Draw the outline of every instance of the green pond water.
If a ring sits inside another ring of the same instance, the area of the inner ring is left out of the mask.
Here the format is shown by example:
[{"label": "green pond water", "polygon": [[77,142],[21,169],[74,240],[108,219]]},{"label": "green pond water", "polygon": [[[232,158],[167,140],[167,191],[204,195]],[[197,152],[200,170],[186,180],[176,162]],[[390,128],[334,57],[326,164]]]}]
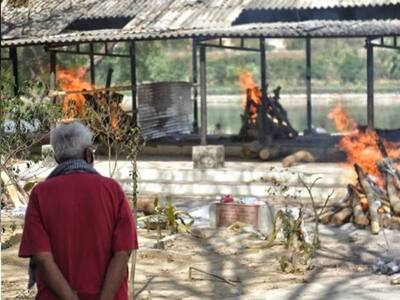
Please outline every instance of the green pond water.
[{"label": "green pond water", "polygon": [[[215,132],[215,127],[217,123],[221,124],[223,129],[226,134],[235,134],[239,132],[241,125],[241,121],[240,114],[244,113],[240,104],[241,100],[240,96],[230,95],[225,97],[217,96],[208,96],[207,100],[208,102],[207,108],[208,114],[208,132],[211,133]],[[312,113],[313,127],[322,127],[331,132],[335,132],[334,125],[327,116],[332,109],[339,103],[358,124],[367,124],[367,118],[366,102],[364,95],[355,95],[349,100],[338,100],[333,97],[330,99],[325,95],[322,100],[313,99]],[[400,128],[400,94],[387,96],[379,96],[375,98],[375,127],[383,129],[395,129]],[[281,102],[287,111],[289,120],[294,128],[299,131],[303,131],[307,127],[306,108],[306,100],[299,97],[290,102],[289,96]]]}]

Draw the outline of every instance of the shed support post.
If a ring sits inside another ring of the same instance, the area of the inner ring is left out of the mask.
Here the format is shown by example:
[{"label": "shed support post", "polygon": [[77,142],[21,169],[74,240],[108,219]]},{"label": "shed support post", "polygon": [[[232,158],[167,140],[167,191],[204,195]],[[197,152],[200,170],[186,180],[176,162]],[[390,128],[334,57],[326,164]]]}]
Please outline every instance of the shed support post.
[{"label": "shed support post", "polygon": [[93,43],[90,43],[89,45],[89,49],[90,55],[89,53],[90,63],[90,78],[92,86],[95,86],[95,72],[94,55],[94,47]]},{"label": "shed support post", "polygon": [[136,48],[135,41],[131,41],[129,46],[130,64],[131,89],[132,103],[132,122],[134,127],[137,127],[138,123],[137,110],[137,103],[136,98],[137,92],[137,88],[136,67]]},{"label": "shed support post", "polygon": [[311,88],[311,40],[308,36],[306,39],[306,83],[307,103],[307,129],[308,133],[311,133],[312,129],[312,109]]},{"label": "shed support post", "polygon": [[207,108],[206,93],[207,95],[206,86],[206,47],[204,46],[200,46],[200,87],[201,109],[201,144],[206,146],[207,142]]},{"label": "shed support post", "polygon": [[[55,91],[56,87],[56,52],[54,51],[50,51],[50,89],[51,91]],[[56,99],[55,95],[52,99],[53,104],[57,103],[56,102]]]},{"label": "shed support post", "polygon": [[10,53],[10,58],[12,62],[12,66],[13,82],[13,88],[14,96],[16,96],[18,95],[19,87],[19,83],[18,64],[17,49],[16,47],[13,47],[9,48]]},{"label": "shed support post", "polygon": [[265,38],[263,37],[259,39],[260,45],[260,49],[261,81],[261,96],[262,103],[260,108],[261,118],[257,118],[262,121],[259,125],[259,133],[258,135],[260,144],[264,144],[266,141],[267,134],[266,113],[266,108],[268,104],[267,96],[267,92],[266,61],[266,51]]},{"label": "shed support post", "polygon": [[367,62],[367,125],[369,129],[373,129],[374,127],[374,71],[373,48],[373,44],[372,44],[370,39],[366,40]]},{"label": "shed support post", "polygon": [[198,74],[197,57],[197,41],[194,37],[192,40],[192,74],[193,94],[193,119],[194,117],[193,125],[193,129],[194,133],[198,133],[198,79],[197,72]]}]

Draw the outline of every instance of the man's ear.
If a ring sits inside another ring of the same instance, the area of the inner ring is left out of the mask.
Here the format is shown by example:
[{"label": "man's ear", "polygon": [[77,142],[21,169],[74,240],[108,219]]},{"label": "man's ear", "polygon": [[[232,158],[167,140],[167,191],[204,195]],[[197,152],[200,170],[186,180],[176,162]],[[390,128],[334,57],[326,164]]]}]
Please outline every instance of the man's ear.
[{"label": "man's ear", "polygon": [[84,160],[89,164],[93,164],[94,162],[94,158],[93,151],[89,148],[85,148],[84,153]]}]

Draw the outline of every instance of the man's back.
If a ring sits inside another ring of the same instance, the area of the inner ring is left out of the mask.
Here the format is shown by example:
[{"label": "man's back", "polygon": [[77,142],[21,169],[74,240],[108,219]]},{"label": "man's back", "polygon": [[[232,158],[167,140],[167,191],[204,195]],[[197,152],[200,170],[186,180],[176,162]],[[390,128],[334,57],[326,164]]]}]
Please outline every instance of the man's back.
[{"label": "man's back", "polygon": [[[47,180],[36,187],[32,192],[27,212],[23,237],[21,242],[20,255],[24,257],[31,256],[38,252],[51,251],[55,261],[65,278],[73,289],[77,292],[80,299],[96,299],[100,293],[109,262],[113,253],[118,251],[136,249],[137,242],[131,213],[124,195],[118,183],[110,179],[96,174],[82,173],[77,172],[58,176]],[[37,279],[39,291],[38,299],[54,299],[53,295],[44,285],[39,275]],[[115,299],[126,299],[127,291],[127,281],[125,277]]]}]

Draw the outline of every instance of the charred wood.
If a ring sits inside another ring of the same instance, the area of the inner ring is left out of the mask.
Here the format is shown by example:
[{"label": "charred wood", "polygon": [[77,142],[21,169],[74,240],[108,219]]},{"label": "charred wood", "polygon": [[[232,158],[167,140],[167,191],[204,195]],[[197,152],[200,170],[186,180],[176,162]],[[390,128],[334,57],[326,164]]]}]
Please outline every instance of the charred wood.
[{"label": "charred wood", "polygon": [[348,190],[351,198],[353,213],[353,222],[358,225],[362,226],[366,226],[369,225],[369,220],[361,205],[359,193],[355,187],[355,186],[354,186],[350,184],[348,186]]},{"label": "charred wood", "polygon": [[391,207],[392,207],[394,214],[399,215],[400,215],[400,201],[399,188],[396,183],[396,178],[391,174],[387,173],[386,176],[386,186]]},{"label": "charred wood", "polygon": [[369,213],[370,215],[371,233],[376,234],[378,234],[380,229],[378,211],[378,206],[376,203],[377,198],[376,197],[373,187],[368,179],[367,175],[362,169],[359,165],[355,164],[355,169],[358,176],[358,180],[364,191],[368,201]]}]

